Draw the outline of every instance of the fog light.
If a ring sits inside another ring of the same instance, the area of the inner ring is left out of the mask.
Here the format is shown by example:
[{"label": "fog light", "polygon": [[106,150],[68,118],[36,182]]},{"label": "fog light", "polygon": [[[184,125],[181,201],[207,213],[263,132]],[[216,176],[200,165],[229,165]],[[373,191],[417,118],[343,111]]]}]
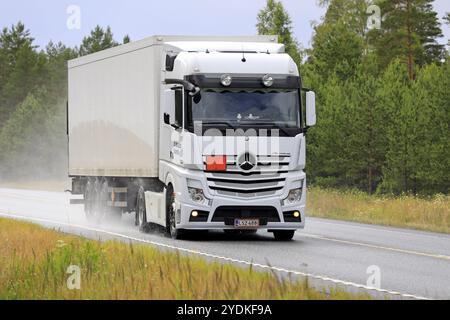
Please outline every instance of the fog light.
[{"label": "fog light", "polygon": [[293,214],[293,215],[295,218],[299,218],[300,216],[300,212],[299,211],[295,211]]},{"label": "fog light", "polygon": [[192,211],[191,215],[193,216],[191,217],[198,217],[199,214],[198,211]]}]

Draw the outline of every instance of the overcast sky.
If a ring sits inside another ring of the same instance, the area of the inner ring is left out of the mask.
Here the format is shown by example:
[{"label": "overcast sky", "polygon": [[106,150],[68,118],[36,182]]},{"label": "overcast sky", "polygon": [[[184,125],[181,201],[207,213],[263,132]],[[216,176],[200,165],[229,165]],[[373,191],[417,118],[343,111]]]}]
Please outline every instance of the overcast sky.
[{"label": "overcast sky", "polygon": [[[117,40],[121,40],[125,34],[129,34],[132,40],[137,40],[154,34],[217,35],[249,35],[257,33],[255,27],[257,13],[265,4],[267,0],[159,0],[28,0],[0,0],[0,27],[8,26],[20,20],[30,29],[37,45],[44,46],[51,40],[55,42],[60,41],[70,46],[78,45],[83,37],[98,24],[102,26],[110,25]],[[324,9],[319,7],[316,0],[282,0],[292,19],[296,38],[306,47],[310,46],[312,31],[311,22],[319,22],[324,13]],[[80,7],[81,19],[80,29],[69,29],[66,24],[69,17],[67,10],[72,4]],[[435,0],[435,7],[440,17],[450,10],[450,0]],[[450,28],[446,25],[442,25],[445,37],[439,41],[445,44],[450,35]]]}]

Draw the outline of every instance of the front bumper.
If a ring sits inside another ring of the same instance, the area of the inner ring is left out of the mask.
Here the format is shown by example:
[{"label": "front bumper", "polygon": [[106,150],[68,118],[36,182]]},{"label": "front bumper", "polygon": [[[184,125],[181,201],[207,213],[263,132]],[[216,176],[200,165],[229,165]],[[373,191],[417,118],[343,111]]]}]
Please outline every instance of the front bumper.
[{"label": "front bumper", "polygon": [[[287,174],[283,190],[274,195],[251,198],[232,197],[218,194],[209,189],[206,176],[202,171],[183,168],[167,163],[161,163],[162,171],[170,173],[171,177],[170,182],[174,184],[176,195],[176,214],[177,228],[182,229],[206,230],[211,229],[235,229],[234,225],[230,225],[224,221],[213,221],[214,214],[218,208],[222,207],[247,208],[251,207],[253,211],[257,212],[258,208],[271,207],[277,211],[278,215],[277,222],[268,221],[257,229],[280,230],[295,230],[304,228],[306,211],[305,209],[306,197],[306,177],[304,171],[292,171]],[[200,205],[192,200],[189,195],[188,190],[189,181],[195,180],[197,188],[201,187],[206,197],[212,201],[208,205]],[[286,198],[290,190],[298,187],[299,180],[303,180],[303,193],[300,201],[294,205],[282,206],[281,200]],[[192,211],[200,211],[208,213],[208,218],[202,222],[198,222],[190,221]],[[284,212],[300,211],[300,217],[299,222],[285,222]],[[257,217],[251,216],[252,219]]]},{"label": "front bumper", "polygon": [[[252,198],[245,198],[223,196],[210,193],[210,191],[205,185],[203,188],[208,198],[212,200],[210,206],[202,206],[197,204],[187,197],[179,197],[178,208],[178,223],[177,227],[183,229],[235,229],[234,225],[226,222],[224,221],[213,221],[216,213],[219,208],[232,208],[250,210],[254,213],[251,218],[260,218],[263,223],[258,229],[281,230],[294,230],[304,228],[305,224],[306,180],[303,185],[303,191],[301,200],[296,204],[282,207],[281,200],[285,198],[290,189],[294,187],[293,183],[300,178],[305,179],[303,172],[292,172],[286,180],[286,185],[283,192],[277,195],[264,197]],[[278,222],[270,221],[265,221],[271,219],[265,219],[257,215],[258,209],[262,210],[264,208],[272,208],[276,210],[277,214]],[[192,211],[200,211],[209,213],[206,221],[202,222],[197,222],[191,221],[191,215]],[[286,222],[284,216],[285,212],[300,211],[300,221],[292,222]]]},{"label": "front bumper", "polygon": [[[176,227],[183,229],[196,229],[200,230],[209,229],[235,229],[234,225],[228,225],[223,221],[213,221],[214,214],[219,207],[229,206],[232,207],[241,207],[246,208],[251,207],[256,213],[259,207],[275,207],[278,213],[280,222],[272,222],[268,221],[267,224],[259,226],[258,229],[281,230],[293,230],[305,228],[305,206],[301,205],[285,207],[281,207],[280,199],[276,197],[254,200],[248,200],[232,199],[220,197],[214,197],[212,206],[209,208],[199,206],[189,203],[180,203],[180,222]],[[194,222],[190,221],[192,211],[209,211],[207,222]],[[292,211],[300,211],[300,222],[284,222],[284,217],[283,212],[289,212]]]}]

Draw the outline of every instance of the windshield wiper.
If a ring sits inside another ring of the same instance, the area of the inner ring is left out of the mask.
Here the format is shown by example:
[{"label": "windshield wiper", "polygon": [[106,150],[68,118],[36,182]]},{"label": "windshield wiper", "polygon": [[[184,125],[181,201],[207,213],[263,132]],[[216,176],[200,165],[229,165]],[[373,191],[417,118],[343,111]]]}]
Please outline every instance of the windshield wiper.
[{"label": "windshield wiper", "polygon": [[262,122],[258,123],[241,123],[241,125],[254,126],[266,126],[278,129],[283,132],[286,136],[290,136],[290,134],[284,128],[280,126],[275,123],[265,123]]}]

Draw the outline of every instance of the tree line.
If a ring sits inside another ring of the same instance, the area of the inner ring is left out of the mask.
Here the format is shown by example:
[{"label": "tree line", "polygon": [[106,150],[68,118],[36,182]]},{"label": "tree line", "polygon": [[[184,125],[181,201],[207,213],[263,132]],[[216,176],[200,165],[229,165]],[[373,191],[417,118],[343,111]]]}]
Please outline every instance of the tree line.
[{"label": "tree line", "polygon": [[[98,26],[86,37],[82,41],[79,47],[70,48],[61,43],[50,42],[43,51],[38,49],[30,32],[23,23],[19,22],[13,26],[3,28],[0,34],[0,179],[4,180],[22,178],[26,179],[43,177],[48,178],[60,178],[67,175],[66,103],[67,99],[67,61],[74,58],[116,46],[121,44],[114,40],[110,27],[104,29]],[[125,43],[131,41],[127,35],[123,41]]]},{"label": "tree line", "polygon": [[[307,164],[308,177],[313,184],[326,187],[347,188],[358,188],[369,193],[404,193],[423,194],[448,193],[450,184],[449,146],[450,136],[450,77],[449,54],[438,40],[442,35],[442,26],[430,0],[319,0],[327,11],[315,28],[310,49],[303,49],[293,35],[291,18],[280,1],[268,0],[266,6],[258,12],[256,29],[259,34],[278,34],[287,51],[298,64],[305,86],[316,91],[318,124],[308,131]],[[129,42],[128,35],[120,42],[115,40],[111,29],[98,26],[75,48],[70,48],[61,43],[49,43],[44,50],[37,47],[29,30],[20,22],[10,27],[5,27],[0,34],[0,179],[35,176],[41,173],[47,176],[59,177],[66,175],[67,163],[66,113],[67,87],[67,60]],[[367,21],[371,17],[367,10],[370,4],[377,4],[382,15],[380,28],[369,28]],[[444,19],[450,24],[450,17],[448,13]]]},{"label": "tree line", "polygon": [[[430,0],[386,0],[374,1],[352,0],[321,0],[320,4],[328,9],[320,23],[315,26],[312,47],[302,51],[292,34],[292,22],[280,1],[268,0],[267,5],[259,14],[257,27],[260,34],[282,34],[288,51],[299,51],[297,63],[303,76],[304,86],[316,90],[318,124],[308,132],[307,157],[308,177],[313,184],[326,187],[357,188],[370,193],[404,193],[421,194],[448,193],[450,185],[450,75],[449,54],[438,40],[442,35],[442,26]],[[369,28],[368,20],[371,13],[368,9],[373,3],[379,7],[382,18],[379,28]],[[450,23],[448,12],[444,19]]]}]

